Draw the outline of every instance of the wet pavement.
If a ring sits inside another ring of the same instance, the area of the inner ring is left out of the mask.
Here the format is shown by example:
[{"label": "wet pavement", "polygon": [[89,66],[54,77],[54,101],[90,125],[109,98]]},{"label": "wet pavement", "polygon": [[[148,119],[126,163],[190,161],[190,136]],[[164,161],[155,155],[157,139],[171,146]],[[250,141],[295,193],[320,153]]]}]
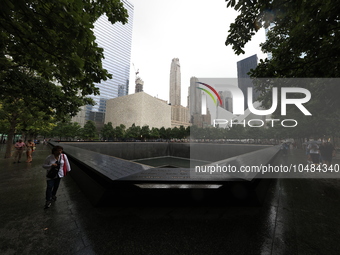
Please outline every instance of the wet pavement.
[{"label": "wet pavement", "polygon": [[[130,201],[111,201],[110,206],[102,207],[93,207],[70,176],[63,179],[58,194],[58,199],[49,209],[44,210],[45,181],[44,170],[41,166],[45,158],[50,152],[50,146],[39,145],[34,153],[32,163],[13,163],[13,159],[4,159],[4,145],[0,145],[0,254],[149,254],[224,254],[339,254],[340,248],[340,179],[284,179],[272,180],[263,205],[239,204],[222,197],[209,204],[197,205],[197,201],[181,201],[180,196],[166,203],[157,199],[147,204],[135,204]],[[298,163],[306,163],[303,151],[297,150],[282,160]],[[340,164],[340,158],[335,158],[334,163]]]}]

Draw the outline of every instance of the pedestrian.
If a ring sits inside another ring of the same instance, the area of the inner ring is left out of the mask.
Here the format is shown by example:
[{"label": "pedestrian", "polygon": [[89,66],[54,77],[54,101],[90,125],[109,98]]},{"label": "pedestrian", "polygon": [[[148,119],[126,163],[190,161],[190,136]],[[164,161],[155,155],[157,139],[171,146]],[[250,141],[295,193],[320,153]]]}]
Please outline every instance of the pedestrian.
[{"label": "pedestrian", "polygon": [[46,174],[48,173],[52,166],[56,166],[59,170],[58,173],[55,178],[50,178],[46,177],[47,186],[46,189],[46,198],[45,209],[49,208],[51,205],[52,201],[56,201],[57,200],[57,196],[56,195],[59,187],[60,181],[62,177],[66,176],[67,172],[71,171],[70,165],[68,159],[66,155],[62,153],[64,148],[60,146],[56,146],[52,148],[52,154],[48,156],[45,160],[45,161],[42,167],[46,169]]},{"label": "pedestrian", "polygon": [[307,148],[309,149],[309,153],[313,164],[318,164],[320,163],[319,146],[318,146],[316,141],[312,141],[308,146]]},{"label": "pedestrian", "polygon": [[332,162],[332,159],[335,155],[335,148],[331,143],[327,141],[328,142],[324,142],[320,148],[320,153],[322,157],[322,162],[328,166],[330,166]]},{"label": "pedestrian", "polygon": [[283,155],[286,156],[288,152],[289,147],[287,143],[285,142],[283,142],[281,146],[281,150],[283,151]]},{"label": "pedestrian", "polygon": [[308,143],[304,143],[303,146],[303,147],[305,150],[305,152],[307,156],[307,162],[308,164],[313,163],[312,160],[310,153],[310,150],[308,146],[309,145]]},{"label": "pedestrian", "polygon": [[29,163],[33,162],[32,161],[32,154],[34,150],[35,144],[31,141],[33,140],[28,140],[26,144],[26,154],[27,158],[26,162]]},{"label": "pedestrian", "polygon": [[17,163],[15,162],[21,163],[21,157],[24,151],[25,145],[25,143],[20,139],[19,138],[18,142],[16,142],[14,146],[15,148],[14,158],[14,162],[12,163]]}]

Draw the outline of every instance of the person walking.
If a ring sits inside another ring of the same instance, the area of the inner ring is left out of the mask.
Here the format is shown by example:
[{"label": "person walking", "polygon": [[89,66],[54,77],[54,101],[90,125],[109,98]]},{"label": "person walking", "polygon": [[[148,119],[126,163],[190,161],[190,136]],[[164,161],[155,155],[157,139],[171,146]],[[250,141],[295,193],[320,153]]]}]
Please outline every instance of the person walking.
[{"label": "person walking", "polygon": [[26,162],[29,163],[33,162],[32,161],[32,154],[34,150],[35,145],[36,144],[31,141],[33,140],[28,140],[26,144],[26,154],[27,158]]},{"label": "person walking", "polygon": [[68,159],[66,155],[62,153],[64,148],[60,146],[56,146],[52,148],[52,153],[45,160],[44,165],[43,163],[43,168],[46,169],[46,174],[51,170],[52,166],[58,168],[58,172],[54,178],[50,178],[46,176],[47,187],[46,188],[46,196],[45,209],[49,208],[51,206],[52,200],[55,201],[57,200],[57,196],[56,196],[59,186],[61,180],[71,169]]},{"label": "person walking", "polygon": [[319,147],[316,141],[313,141],[308,145],[307,149],[308,147],[310,155],[312,162],[312,164],[319,164],[320,162]]},{"label": "person walking", "polygon": [[12,163],[17,163],[15,162],[21,163],[21,157],[23,153],[25,147],[25,143],[20,139],[19,138],[18,142],[16,142],[14,146],[15,148],[14,158],[14,162]]},{"label": "person walking", "polygon": [[283,156],[286,156],[288,153],[289,146],[288,145],[286,142],[283,142],[281,145],[281,149],[283,152]]},{"label": "person walking", "polygon": [[327,141],[328,142],[324,142],[320,148],[320,153],[322,158],[322,162],[328,166],[330,166],[332,162],[332,159],[335,155],[335,148],[331,143]]}]

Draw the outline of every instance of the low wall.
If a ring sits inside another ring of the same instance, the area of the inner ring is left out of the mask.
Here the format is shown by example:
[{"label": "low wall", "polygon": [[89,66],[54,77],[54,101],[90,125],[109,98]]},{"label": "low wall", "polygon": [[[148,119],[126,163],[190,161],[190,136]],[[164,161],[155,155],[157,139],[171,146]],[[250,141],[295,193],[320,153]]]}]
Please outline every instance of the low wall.
[{"label": "low wall", "polygon": [[[218,161],[219,160],[224,160],[223,164],[235,163],[240,164],[252,162],[267,164],[272,160],[279,151],[278,147],[269,146],[218,144],[195,144],[190,147],[189,144],[161,143],[62,143],[52,143],[52,145],[60,145],[64,147],[64,151],[70,159],[72,170],[70,174],[94,206],[101,205],[109,200],[120,199],[124,197],[142,197],[146,195],[159,194],[162,192],[173,192],[165,189],[158,190],[152,189],[147,190],[136,186],[136,184],[146,183],[153,184],[211,184],[217,183],[222,185],[221,192],[225,192],[226,187],[236,187],[236,193],[239,193],[240,187],[237,186],[240,181],[245,188],[247,192],[241,192],[252,195],[256,194],[259,186],[253,182],[246,181],[238,176],[235,178],[216,176],[218,178],[202,178],[203,176],[193,175],[189,168],[155,168],[126,160],[127,159],[149,158],[160,156],[169,156],[190,158],[190,154],[195,153],[197,157],[202,160],[206,159]],[[184,189],[175,191],[180,195]],[[119,156],[125,157],[126,159],[119,158]]]},{"label": "low wall", "polygon": [[195,143],[190,145],[190,158],[200,160],[212,162],[223,160],[237,156],[249,153],[268,148],[274,147],[270,145],[262,145],[240,144],[221,144],[199,143]]},{"label": "low wall", "polygon": [[195,143],[191,144],[187,143],[159,143],[143,142],[133,143],[127,142],[123,143],[111,142],[74,142],[70,143],[64,142],[61,144],[65,144],[111,156],[128,160],[134,160],[148,158],[167,156],[187,158],[213,162],[255,151],[261,149],[267,148],[273,146],[267,145],[230,144]]}]

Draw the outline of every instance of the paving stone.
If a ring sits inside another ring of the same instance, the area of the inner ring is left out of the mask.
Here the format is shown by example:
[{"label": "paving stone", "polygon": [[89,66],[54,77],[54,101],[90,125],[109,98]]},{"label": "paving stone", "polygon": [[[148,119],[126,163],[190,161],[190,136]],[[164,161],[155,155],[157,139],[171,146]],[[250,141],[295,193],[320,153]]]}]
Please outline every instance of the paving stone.
[{"label": "paving stone", "polygon": [[[51,150],[49,146],[38,145],[33,155],[33,163],[12,164],[12,159],[4,159],[4,146],[0,144],[0,254],[100,254],[190,254],[197,255],[224,254],[338,254],[340,233],[339,229],[340,221],[340,179],[284,179],[272,180],[263,205],[243,203],[238,204],[221,196],[209,201],[201,202],[187,196],[159,196],[154,199],[152,192],[140,203],[133,200],[117,200],[104,207],[93,207],[70,175],[62,179],[57,201],[47,210],[43,209],[46,183],[42,163]],[[293,162],[304,162],[306,158],[302,150],[289,157]],[[335,159],[333,163],[340,163],[340,159]]]}]

